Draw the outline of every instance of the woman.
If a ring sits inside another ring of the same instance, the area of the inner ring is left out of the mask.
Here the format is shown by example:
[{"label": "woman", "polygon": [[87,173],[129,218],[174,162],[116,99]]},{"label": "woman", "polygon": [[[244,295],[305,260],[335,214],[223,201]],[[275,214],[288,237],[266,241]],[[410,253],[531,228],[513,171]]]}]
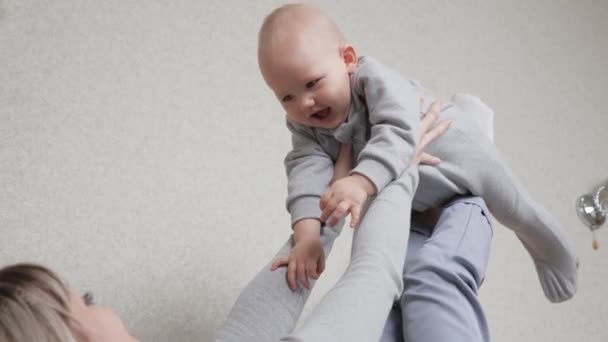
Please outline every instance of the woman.
[{"label": "woman", "polygon": [[[488,340],[485,320],[477,299],[476,292],[485,274],[491,231],[483,203],[475,199],[463,199],[448,205],[432,234],[428,225],[414,217],[413,222],[414,232],[411,236],[408,249],[409,256],[403,273],[405,286],[402,296],[389,317],[381,341],[400,341],[404,331],[407,341],[462,337],[458,340],[477,341]],[[129,342],[138,341],[126,329],[122,322],[110,309],[94,305],[91,295],[80,296],[52,271],[40,265],[28,264],[17,264],[0,269],[0,341],[45,342]],[[279,281],[285,290],[285,273],[277,272],[268,277],[266,267],[244,290],[218,337],[220,341],[275,341],[293,328],[310,291],[301,291],[284,293],[275,288],[268,300],[255,296],[268,290],[265,286]],[[421,149],[442,130],[442,126],[429,131],[436,117],[430,115],[422,123]],[[327,253],[339,230],[328,229],[322,239]],[[416,280],[421,274],[427,279],[438,276],[432,284],[425,284]],[[282,319],[276,320],[271,316],[258,315],[259,312],[270,312]],[[428,293],[426,285],[439,285],[437,289]],[[415,256],[429,254],[423,263]],[[440,265],[433,260],[443,260]],[[420,154],[420,159],[428,158]],[[379,318],[386,322],[386,317]],[[402,311],[400,319],[399,306]]]},{"label": "woman", "polygon": [[[388,224],[410,221],[410,213],[403,203],[412,188],[411,175],[404,174],[380,193],[371,205],[353,238],[353,251],[349,269],[300,327],[292,331],[311,291],[301,288],[294,293],[285,284],[285,278],[293,278],[285,268],[276,270],[269,264],[260,271],[242,292],[217,337],[217,341],[225,342],[258,341],[376,341],[382,337],[382,341],[398,341],[402,328],[407,342],[451,340],[482,341],[489,340],[485,318],[477,297],[477,291],[485,275],[491,237],[491,227],[486,215],[485,203],[479,198],[460,199],[448,204],[434,230],[416,216],[412,217],[413,232],[410,237],[408,248],[407,232],[391,229],[394,235],[376,234]],[[421,138],[417,151],[417,162],[434,161],[430,156],[423,157],[421,150],[447,127],[441,124],[432,128],[437,113],[428,112],[421,122]],[[453,99],[468,113],[490,119],[492,111],[478,99],[470,96],[460,96]],[[322,230],[321,243],[326,256],[328,252],[341,229],[340,225]],[[288,241],[274,258],[280,260],[289,252],[292,243]],[[403,316],[401,323],[398,308],[389,315],[390,304],[397,300]],[[384,253],[384,250],[403,250],[402,256]],[[367,244],[365,252],[358,243],[362,241]],[[404,259],[409,260],[402,269]],[[357,278],[351,275],[357,271]],[[370,222],[365,221],[372,215]]]},{"label": "woman", "polygon": [[69,288],[63,280],[52,271],[42,266],[33,264],[17,264],[0,269],[0,341],[41,342],[132,342],[137,341],[126,329],[119,318],[110,309],[94,305],[92,296],[87,294],[81,297],[74,290]]}]

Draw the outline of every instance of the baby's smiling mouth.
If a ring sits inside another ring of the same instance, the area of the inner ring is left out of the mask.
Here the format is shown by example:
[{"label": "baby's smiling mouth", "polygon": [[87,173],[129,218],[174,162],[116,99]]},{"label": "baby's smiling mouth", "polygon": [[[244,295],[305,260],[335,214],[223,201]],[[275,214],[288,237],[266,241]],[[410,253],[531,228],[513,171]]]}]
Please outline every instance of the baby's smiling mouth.
[{"label": "baby's smiling mouth", "polygon": [[322,120],[326,119],[329,115],[331,111],[331,109],[332,108],[328,107],[326,108],[325,108],[312,114],[312,117],[319,120]]}]

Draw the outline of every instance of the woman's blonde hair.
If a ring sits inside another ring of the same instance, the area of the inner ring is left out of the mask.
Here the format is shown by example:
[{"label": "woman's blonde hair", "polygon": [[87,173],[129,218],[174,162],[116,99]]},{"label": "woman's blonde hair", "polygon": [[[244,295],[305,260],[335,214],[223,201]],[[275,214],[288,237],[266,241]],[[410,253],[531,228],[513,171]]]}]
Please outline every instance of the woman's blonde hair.
[{"label": "woman's blonde hair", "polygon": [[0,341],[39,342],[72,342],[76,341],[70,329],[75,324],[70,314],[70,297],[67,285],[52,271],[40,265],[22,263],[0,269]]}]

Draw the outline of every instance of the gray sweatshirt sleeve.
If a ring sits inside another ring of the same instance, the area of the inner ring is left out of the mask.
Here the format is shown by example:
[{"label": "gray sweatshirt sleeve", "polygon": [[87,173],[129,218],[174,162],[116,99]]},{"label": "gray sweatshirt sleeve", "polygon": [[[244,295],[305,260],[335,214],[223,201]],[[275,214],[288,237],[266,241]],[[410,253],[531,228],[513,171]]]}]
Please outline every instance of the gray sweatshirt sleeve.
[{"label": "gray sweatshirt sleeve", "polygon": [[288,181],[288,195],[286,203],[287,209],[291,215],[292,226],[299,220],[307,218],[312,218],[319,219],[321,215],[321,211],[319,207],[320,197],[326,190],[333,175],[333,161],[317,141],[309,129],[287,121],[287,126],[292,133],[292,142],[293,148],[287,155],[284,160]]},{"label": "gray sweatshirt sleeve", "polygon": [[371,128],[371,134],[369,140],[358,156],[357,165],[350,173],[360,173],[369,178],[379,192],[391,181],[397,178],[409,165],[414,155],[419,134],[420,110],[420,104],[419,99],[422,94],[415,86],[415,84],[403,78],[398,74],[369,57],[362,57],[354,77],[353,87],[355,87],[354,92],[364,97],[368,109]]}]

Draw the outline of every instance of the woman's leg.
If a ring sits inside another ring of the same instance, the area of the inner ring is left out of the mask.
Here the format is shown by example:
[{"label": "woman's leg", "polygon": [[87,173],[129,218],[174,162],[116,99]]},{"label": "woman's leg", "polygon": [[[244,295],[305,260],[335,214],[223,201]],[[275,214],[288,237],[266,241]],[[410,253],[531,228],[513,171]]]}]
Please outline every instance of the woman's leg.
[{"label": "woman's leg", "polygon": [[484,279],[490,251],[492,228],[487,215],[488,211],[483,200],[477,197],[468,197],[453,201],[445,207],[431,235],[416,253],[409,254],[404,271],[404,291],[400,301],[403,319],[404,340],[408,342],[449,341],[460,341],[483,342],[489,341],[487,322],[478,297],[478,290]]},{"label": "woman's leg", "polygon": [[[286,284],[286,267],[282,267],[274,271],[269,270],[271,263],[278,258],[288,254],[292,246],[291,237],[276,255],[248,284],[241,293],[216,337],[216,342],[225,342],[278,341],[281,337],[292,331],[298,319],[314,285],[314,281],[311,278],[311,290],[300,288],[293,293]],[[326,257],[328,256],[335,239],[339,234],[343,225],[343,221],[334,227],[322,229],[321,241]]]},{"label": "woman's leg", "polygon": [[[403,271],[403,276],[412,266],[411,261],[429,238],[433,228],[430,226],[422,224],[415,217],[417,213],[413,213],[409,239],[407,247],[407,255],[405,259],[405,265]],[[402,311],[400,305],[401,303],[398,299],[394,304],[387,318],[380,340],[380,342],[404,342],[403,326]],[[404,284],[404,288],[408,288],[408,284]]]},{"label": "woman's leg", "polygon": [[370,205],[359,226],[354,232],[351,261],[345,273],[335,286],[330,290],[301,327],[283,341],[327,342],[332,341],[366,342],[379,340],[388,314],[394,301],[400,297],[403,289],[402,273],[408,239],[412,197],[417,185],[418,176],[416,168],[410,168],[380,192]]}]

